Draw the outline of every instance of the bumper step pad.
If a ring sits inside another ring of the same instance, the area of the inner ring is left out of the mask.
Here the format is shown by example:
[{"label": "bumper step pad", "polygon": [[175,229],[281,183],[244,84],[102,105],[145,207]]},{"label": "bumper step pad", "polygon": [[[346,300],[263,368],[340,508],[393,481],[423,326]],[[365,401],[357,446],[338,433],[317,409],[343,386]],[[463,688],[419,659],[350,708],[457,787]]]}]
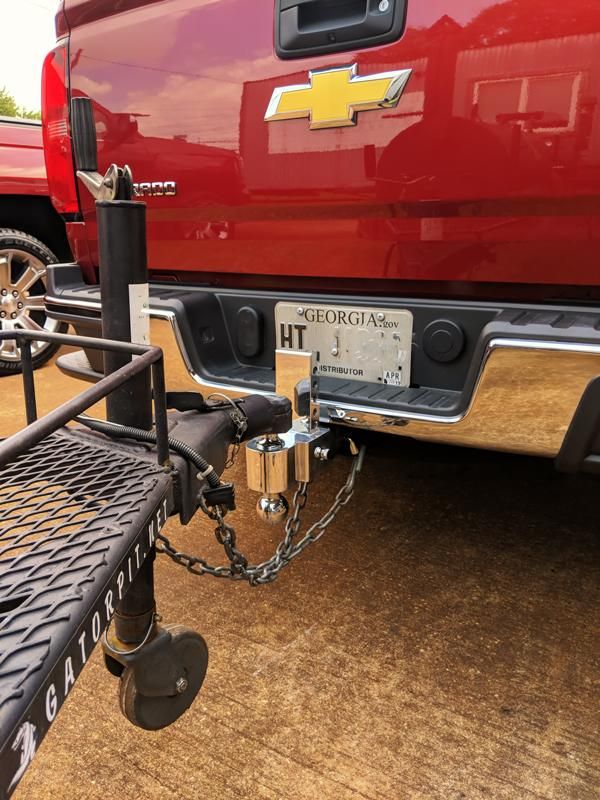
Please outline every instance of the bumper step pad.
[{"label": "bumper step pad", "polygon": [[116,604],[126,592],[172,508],[171,477],[153,461],[115,447],[109,447],[83,431],[60,429],[0,471],[0,798],[9,796],[33,759],[35,752],[112,616]]}]

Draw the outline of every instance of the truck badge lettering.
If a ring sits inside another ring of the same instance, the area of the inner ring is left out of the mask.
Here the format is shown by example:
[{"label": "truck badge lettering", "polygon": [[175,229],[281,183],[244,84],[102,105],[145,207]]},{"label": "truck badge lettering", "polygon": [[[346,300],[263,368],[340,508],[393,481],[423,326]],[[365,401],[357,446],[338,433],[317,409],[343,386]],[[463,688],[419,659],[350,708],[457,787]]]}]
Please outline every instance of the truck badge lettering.
[{"label": "truck badge lettering", "polygon": [[157,181],[153,182],[137,182],[133,184],[134,195],[138,197],[153,196],[173,196],[177,194],[177,185],[175,181]]},{"label": "truck badge lettering", "polygon": [[411,74],[411,68],[357,77],[357,66],[354,64],[346,67],[314,71],[309,72],[309,83],[305,84],[280,87],[274,90],[264,118],[268,122],[279,120],[299,119],[308,117],[310,130],[337,127],[352,126],[356,124],[358,112],[386,108],[392,108],[396,106]]}]

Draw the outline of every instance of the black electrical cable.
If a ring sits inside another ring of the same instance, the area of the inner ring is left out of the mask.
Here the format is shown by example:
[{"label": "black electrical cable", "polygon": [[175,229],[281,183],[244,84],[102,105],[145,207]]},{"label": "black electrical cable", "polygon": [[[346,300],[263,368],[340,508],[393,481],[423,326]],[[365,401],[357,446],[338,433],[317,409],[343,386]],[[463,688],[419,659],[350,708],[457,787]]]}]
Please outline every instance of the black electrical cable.
[{"label": "black electrical cable", "polygon": [[[95,431],[111,436],[121,438],[127,438],[152,444],[156,444],[157,438],[156,433],[101,420],[89,418],[83,415],[75,416],[76,421]],[[216,488],[221,485],[219,476],[206,459],[194,449],[182,441],[168,437],[169,448],[194,464],[212,488]]]}]

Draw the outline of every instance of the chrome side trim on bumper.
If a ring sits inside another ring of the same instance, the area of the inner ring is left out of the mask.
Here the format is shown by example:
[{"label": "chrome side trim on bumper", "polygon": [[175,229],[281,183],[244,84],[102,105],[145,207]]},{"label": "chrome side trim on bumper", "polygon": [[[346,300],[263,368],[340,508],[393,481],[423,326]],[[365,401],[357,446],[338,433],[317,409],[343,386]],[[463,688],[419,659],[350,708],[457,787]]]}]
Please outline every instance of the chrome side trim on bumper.
[{"label": "chrome side trim on bumper", "polygon": [[[180,358],[183,362],[188,375],[195,384],[210,390],[220,392],[232,397],[238,397],[250,393],[248,389],[237,390],[230,385],[209,380],[198,375],[195,371],[185,347],[184,341],[174,312],[166,310],[151,308],[151,339],[160,338],[172,351],[173,343],[170,339],[174,340]],[[272,391],[252,389],[251,393],[262,395],[273,394]],[[169,352],[160,344],[164,352]]]},{"label": "chrome side trim on bumper", "polygon": [[586,344],[561,344],[557,342],[495,339],[488,345],[468,409],[456,417],[438,418],[415,415],[374,414],[372,409],[336,407],[345,425],[385,431],[438,442],[533,455],[554,457],[559,451],[580,399],[589,381],[600,374],[600,347]]}]

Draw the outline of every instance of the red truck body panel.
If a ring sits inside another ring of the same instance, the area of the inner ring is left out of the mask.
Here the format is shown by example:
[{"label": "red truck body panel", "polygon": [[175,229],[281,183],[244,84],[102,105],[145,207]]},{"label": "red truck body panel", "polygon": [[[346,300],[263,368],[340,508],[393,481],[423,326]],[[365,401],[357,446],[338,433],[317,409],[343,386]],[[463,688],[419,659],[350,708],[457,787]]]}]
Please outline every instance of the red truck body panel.
[{"label": "red truck body panel", "polygon": [[34,122],[15,120],[8,118],[0,118],[0,195],[23,195],[48,196],[48,190],[42,140],[42,129],[40,124]]},{"label": "red truck body panel", "polygon": [[[159,3],[128,0],[114,13],[114,3],[65,0],[65,14],[70,33],[71,95],[90,96],[95,102],[101,171],[112,162],[131,164],[136,181],[177,181],[176,197],[148,197],[149,263],[155,274],[200,281],[214,276],[278,286],[278,282],[312,280],[325,290],[349,281],[370,293],[402,290],[406,285],[449,284],[500,284],[591,286],[599,285],[600,191],[600,8],[586,0],[524,0],[408,1],[405,32],[396,43],[351,52],[285,61],[274,55],[274,0],[168,0]],[[357,126],[311,131],[305,118],[266,123],[263,118],[274,88],[308,81],[308,71],[355,64],[360,76],[406,67],[413,71],[397,107],[360,113]],[[97,261],[94,207],[88,193],[80,192],[85,224],[72,226],[72,243],[86,232],[93,264]]]}]

